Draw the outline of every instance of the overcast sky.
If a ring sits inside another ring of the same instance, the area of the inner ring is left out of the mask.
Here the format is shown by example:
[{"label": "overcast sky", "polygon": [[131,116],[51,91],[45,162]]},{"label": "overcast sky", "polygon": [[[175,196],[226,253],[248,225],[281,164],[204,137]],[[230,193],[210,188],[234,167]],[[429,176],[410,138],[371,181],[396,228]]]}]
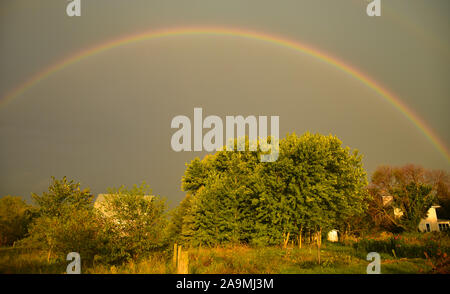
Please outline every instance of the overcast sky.
[{"label": "overcast sky", "polygon": [[[449,170],[449,162],[413,124],[375,92],[356,79],[313,57],[271,43],[235,37],[207,36],[178,36],[131,43],[85,59],[51,75],[9,102],[0,104],[0,195],[18,195],[28,198],[31,192],[41,193],[46,190],[51,176],[72,178],[91,188],[95,194],[105,192],[107,187],[132,184],[147,180],[155,193],[166,197],[175,205],[185,195],[179,190],[185,162],[205,154],[201,152],[173,152],[169,141],[174,131],[169,126],[175,115],[187,115],[193,120],[193,107],[202,107],[205,115],[217,115],[223,118],[227,115],[280,115],[280,133],[282,137],[288,132],[302,133],[306,131],[337,135],[345,146],[358,149],[364,156],[364,164],[369,174],[380,164],[400,165],[412,162],[430,168]],[[0,97],[50,65],[81,50],[124,36],[143,31],[186,26],[241,28],[281,37],[312,46],[339,59],[366,74],[393,93],[418,114],[430,126],[446,145],[450,146],[449,119],[450,99],[450,0],[382,0],[382,16],[373,18],[366,16],[366,0],[297,0],[287,1],[259,0],[194,0],[184,1],[159,0],[81,0],[82,16],[69,18],[66,13],[67,0],[1,0],[0,5]]]}]

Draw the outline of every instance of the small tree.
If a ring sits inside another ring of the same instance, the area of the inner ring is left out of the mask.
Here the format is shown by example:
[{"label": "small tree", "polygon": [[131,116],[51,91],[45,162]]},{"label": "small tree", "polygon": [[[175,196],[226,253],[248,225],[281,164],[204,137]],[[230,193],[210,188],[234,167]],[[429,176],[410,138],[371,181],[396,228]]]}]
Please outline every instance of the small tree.
[{"label": "small tree", "polygon": [[98,221],[94,212],[92,202],[93,196],[88,189],[81,189],[80,184],[66,178],[59,180],[52,177],[52,182],[49,187],[48,192],[44,192],[42,195],[32,194],[33,198],[37,204],[36,212],[37,216],[31,224],[28,236],[22,243],[23,245],[40,249],[47,251],[47,258],[49,261],[53,253],[62,258],[71,251],[76,251],[82,256],[83,260],[89,261],[97,250],[97,245]]},{"label": "small tree", "polygon": [[60,258],[64,258],[69,252],[79,252],[83,262],[90,263],[99,251],[100,245],[98,238],[100,229],[98,219],[92,210],[72,210],[59,217],[51,216],[42,216],[36,219],[31,225],[28,238],[23,241],[24,246],[25,245],[47,251],[47,260],[49,261],[53,254]]},{"label": "small tree", "polygon": [[0,246],[11,246],[16,241],[23,238],[27,231],[31,218],[31,206],[27,205],[21,197],[6,196],[0,199]]},{"label": "small tree", "polygon": [[431,193],[432,187],[428,185],[411,182],[403,188],[399,188],[392,190],[394,196],[393,207],[400,209],[402,214],[398,221],[394,219],[394,223],[406,231],[416,231],[421,219],[426,217],[429,209],[437,198]]},{"label": "small tree", "polygon": [[104,254],[108,262],[120,262],[129,259],[136,259],[152,251],[160,249],[165,245],[165,229],[166,225],[165,210],[166,208],[165,201],[157,196],[151,194],[151,190],[149,186],[143,183],[140,186],[134,185],[130,190],[123,186],[116,188],[109,189],[109,195],[105,195],[105,199],[100,208],[103,226],[102,233],[102,238],[105,250]]}]

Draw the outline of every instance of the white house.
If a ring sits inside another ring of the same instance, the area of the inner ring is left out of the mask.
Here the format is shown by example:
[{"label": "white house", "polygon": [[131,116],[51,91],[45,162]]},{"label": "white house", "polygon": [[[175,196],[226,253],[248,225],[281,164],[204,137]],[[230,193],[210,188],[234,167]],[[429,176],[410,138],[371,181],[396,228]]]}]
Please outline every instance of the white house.
[{"label": "white house", "polygon": [[422,232],[438,231],[442,231],[449,230],[450,224],[450,220],[448,220],[438,219],[437,213],[436,209],[440,207],[440,206],[435,205],[437,206],[432,206],[428,211],[427,217],[421,220],[419,224],[419,230]]},{"label": "white house", "polygon": [[[450,230],[450,220],[439,219],[437,215],[436,209],[441,207],[437,205],[433,205],[428,211],[427,217],[421,220],[417,229],[421,232],[439,231],[443,231]],[[329,231],[327,235],[327,240],[331,242],[338,242],[338,231],[334,229]],[[382,196],[383,205],[385,206],[390,204],[394,198],[391,196]],[[394,208],[394,216],[397,218],[401,217],[404,213],[398,208]]]},{"label": "white house", "polygon": [[[115,196],[111,194],[98,194],[98,196],[94,202],[94,208],[98,209],[101,212],[106,216],[110,216],[111,214],[106,208],[104,204],[105,204],[105,195],[106,197],[111,196]],[[150,200],[155,196],[151,195],[142,195],[146,198],[144,199]]]}]

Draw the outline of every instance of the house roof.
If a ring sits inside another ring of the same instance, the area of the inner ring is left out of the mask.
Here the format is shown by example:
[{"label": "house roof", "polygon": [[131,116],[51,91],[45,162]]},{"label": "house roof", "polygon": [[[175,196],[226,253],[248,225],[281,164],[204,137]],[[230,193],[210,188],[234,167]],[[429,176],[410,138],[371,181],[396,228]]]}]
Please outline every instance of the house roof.
[{"label": "house roof", "polygon": [[[98,195],[94,202],[94,207],[99,207],[100,204],[104,201],[105,201],[105,196],[114,195],[112,194],[98,194]],[[154,197],[153,195],[142,195],[145,197],[150,197],[147,199],[150,199]]]}]

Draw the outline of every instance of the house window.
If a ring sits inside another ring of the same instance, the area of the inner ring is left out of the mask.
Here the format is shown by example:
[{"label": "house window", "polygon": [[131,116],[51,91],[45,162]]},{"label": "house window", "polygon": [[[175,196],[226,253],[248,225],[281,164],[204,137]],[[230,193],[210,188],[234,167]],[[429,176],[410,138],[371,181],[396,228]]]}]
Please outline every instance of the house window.
[{"label": "house window", "polygon": [[428,222],[426,225],[426,231],[429,232],[430,232],[430,225]]}]

